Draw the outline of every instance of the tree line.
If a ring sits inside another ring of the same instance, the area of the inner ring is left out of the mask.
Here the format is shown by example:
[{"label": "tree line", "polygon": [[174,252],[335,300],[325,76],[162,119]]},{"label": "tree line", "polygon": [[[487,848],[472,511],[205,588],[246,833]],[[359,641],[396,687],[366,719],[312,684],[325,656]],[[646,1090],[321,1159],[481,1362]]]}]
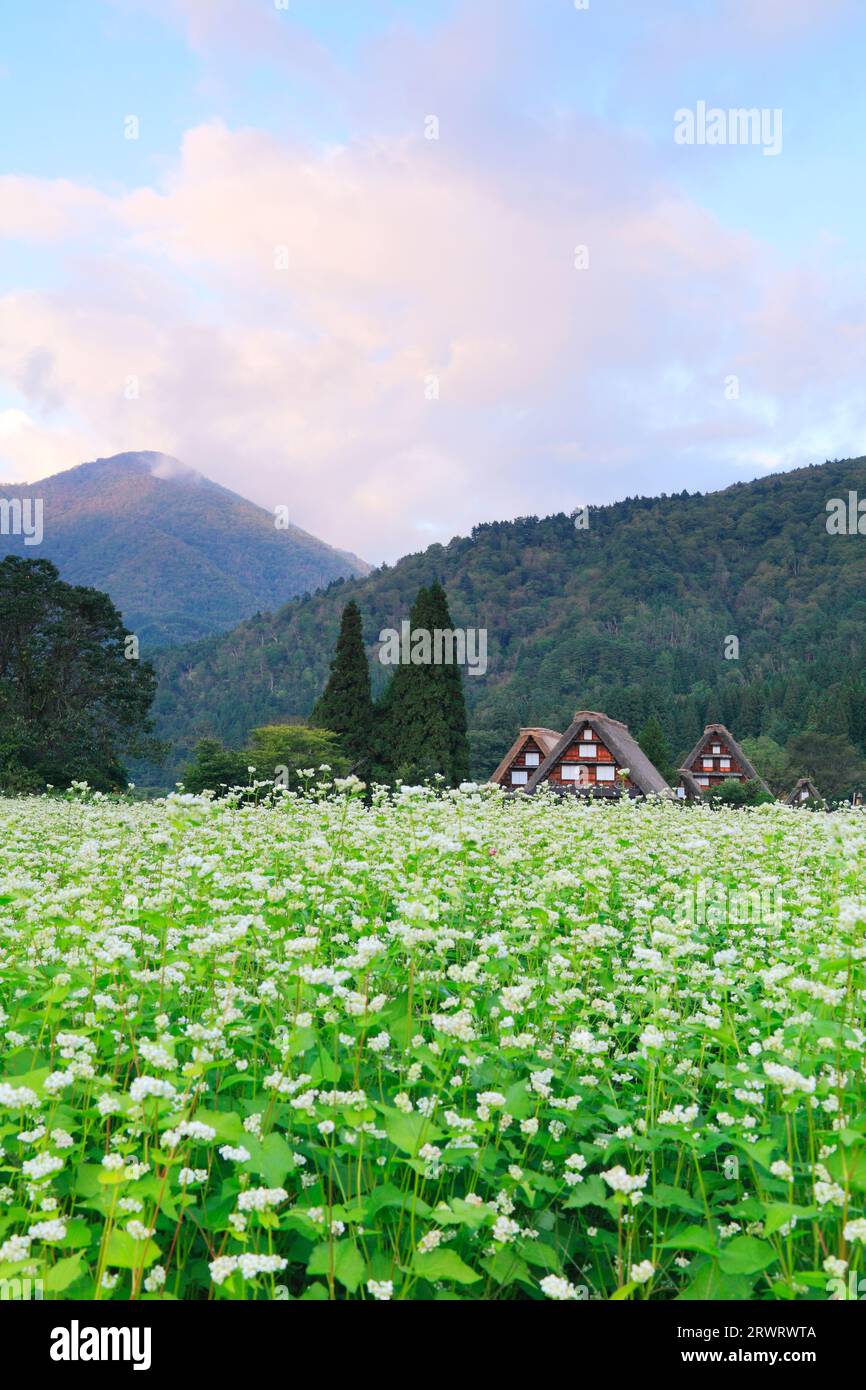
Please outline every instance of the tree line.
[{"label": "tree line", "polygon": [[[416,783],[437,777],[445,786],[456,786],[469,777],[469,743],[462,673],[456,663],[425,662],[398,664],[378,698],[374,696],[359,607],[353,599],[344,608],[328,679],[306,726],[284,724],[259,727],[241,752],[228,749],[214,739],[201,740],[183,776],[184,786],[193,791],[220,790],[258,775],[288,777],[292,785],[319,759],[334,776],[353,774],[371,783]],[[430,633],[453,630],[447,597],[440,582],[420,587],[410,612],[410,630]]]}]

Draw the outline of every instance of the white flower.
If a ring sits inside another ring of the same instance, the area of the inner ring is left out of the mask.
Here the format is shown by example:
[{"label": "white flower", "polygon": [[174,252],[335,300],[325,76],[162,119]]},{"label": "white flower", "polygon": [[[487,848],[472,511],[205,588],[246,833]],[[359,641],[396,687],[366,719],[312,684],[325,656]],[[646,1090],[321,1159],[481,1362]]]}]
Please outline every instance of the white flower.
[{"label": "white flower", "polygon": [[167,1081],[154,1077],[144,1075],[137,1078],[132,1082],[129,1093],[132,1100],[137,1102],[142,1101],[150,1097],[172,1099],[176,1093],[174,1086]]},{"label": "white flower", "polygon": [[367,1289],[375,1300],[380,1301],[388,1301],[392,1298],[394,1285],[391,1280],[380,1281],[369,1279],[367,1282]]},{"label": "white flower", "polygon": [[793,1171],[787,1161],[783,1160],[776,1160],[770,1166],[770,1171],[772,1175],[788,1181],[793,1181]]},{"label": "white flower", "polygon": [[41,1105],[41,1101],[33,1090],[27,1087],[15,1087],[5,1082],[0,1082],[0,1105],[12,1109],[35,1109]]},{"label": "white flower", "polygon": [[815,1091],[816,1081],[814,1077],[807,1078],[792,1068],[772,1062],[765,1061],[762,1065],[765,1073],[769,1079],[781,1085],[785,1094],[792,1094],[798,1092],[810,1094]]},{"label": "white flower", "polygon": [[631,1281],[639,1284],[643,1284],[649,1281],[653,1276],[655,1272],[655,1268],[651,1261],[645,1260],[637,1264],[633,1264],[630,1269],[630,1277]]},{"label": "white flower", "polygon": [[154,1233],[152,1228],[145,1227],[140,1221],[134,1219],[126,1224],[126,1231],[134,1241],[143,1241],[149,1239]]},{"label": "white flower", "polygon": [[20,1263],[29,1257],[31,1241],[31,1236],[13,1235],[0,1244],[0,1263]]},{"label": "white flower", "polygon": [[263,1211],[277,1206],[288,1199],[288,1194],[283,1187],[271,1188],[258,1187],[249,1189],[238,1194],[237,1205],[241,1211]]},{"label": "white flower", "polygon": [[154,1264],[150,1268],[144,1282],[144,1287],[147,1292],[154,1293],[164,1286],[166,1278],[166,1272],[164,1267],[159,1264]]},{"label": "white flower", "polygon": [[574,1285],[564,1278],[554,1274],[550,1274],[541,1279],[539,1286],[546,1297],[556,1301],[564,1301],[575,1300],[579,1298],[579,1294]]},{"label": "white flower", "polygon": [[31,1159],[25,1160],[22,1164],[22,1172],[28,1177],[37,1180],[59,1171],[64,1167],[64,1161],[61,1157],[44,1153],[38,1155]]},{"label": "white flower", "polygon": [[242,1163],[249,1161],[251,1156],[249,1151],[242,1146],[234,1147],[227,1144],[220,1147],[219,1152],[222,1157],[227,1160]]},{"label": "white flower", "polygon": [[602,1178],[614,1191],[626,1194],[634,1193],[644,1188],[648,1180],[648,1173],[632,1175],[621,1165],[616,1165],[615,1167],[602,1173]]},{"label": "white flower", "polygon": [[28,1228],[28,1236],[34,1239],[51,1240],[61,1240],[65,1237],[67,1228],[64,1222],[58,1219],[35,1223]]}]

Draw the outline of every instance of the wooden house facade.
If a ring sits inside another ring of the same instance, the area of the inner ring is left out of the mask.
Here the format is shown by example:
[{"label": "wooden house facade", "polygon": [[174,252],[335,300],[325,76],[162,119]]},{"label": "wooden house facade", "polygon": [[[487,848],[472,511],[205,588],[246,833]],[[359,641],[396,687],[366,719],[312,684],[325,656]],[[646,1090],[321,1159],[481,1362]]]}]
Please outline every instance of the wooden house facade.
[{"label": "wooden house facade", "polygon": [[528,727],[520,729],[518,736],[488,781],[509,790],[526,789],[531,778],[561,737],[560,733],[543,727]]},{"label": "wooden house facade", "polygon": [[570,726],[553,747],[527,784],[527,792],[532,793],[544,783],[559,793],[614,797],[624,794],[634,797],[652,794],[671,795],[668,784],[642,751],[624,724],[599,712],[583,710],[576,713]]},{"label": "wooden house facade", "polygon": [[739,782],[756,781],[766,790],[770,790],[729,730],[722,724],[709,724],[685,761],[680,773],[679,786],[683,786],[683,793],[688,800],[689,791],[682,773],[688,772],[702,794],[707,794],[718,788],[727,780],[735,780]]}]

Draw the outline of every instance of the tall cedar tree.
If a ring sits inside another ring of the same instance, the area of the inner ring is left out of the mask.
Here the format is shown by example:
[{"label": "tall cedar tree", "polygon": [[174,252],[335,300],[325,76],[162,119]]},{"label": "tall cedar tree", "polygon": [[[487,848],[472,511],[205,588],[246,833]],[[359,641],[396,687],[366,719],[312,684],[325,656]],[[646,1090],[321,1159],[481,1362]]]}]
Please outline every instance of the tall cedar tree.
[{"label": "tall cedar tree", "polygon": [[673,778],[672,753],[659,720],[653,714],[647,721],[640,733],[638,741],[640,748],[669,784]]},{"label": "tall cedar tree", "polygon": [[[448,785],[454,785],[467,778],[469,764],[466,714],[460,669],[453,665],[430,663],[397,666],[382,705],[385,721],[384,751],[392,774],[405,782],[418,782],[441,773]],[[430,589],[420,588],[410,614],[411,631],[423,630],[432,636],[435,629],[450,630],[451,623],[446,596],[437,582]]]},{"label": "tall cedar tree", "polygon": [[106,791],[127,785],[121,759],[125,756],[158,756],[163,750],[150,736],[148,714],[157,683],[151,665],[128,657],[128,634],[109,596],[95,589],[63,583],[55,566],[47,560],[25,560],[11,555],[0,562],[0,786],[10,790],[38,790],[49,784],[62,790],[75,780],[86,780],[93,788]]},{"label": "tall cedar tree", "polygon": [[[461,668],[455,664],[445,664],[432,669],[434,677],[441,689],[446,721],[449,733],[449,767],[447,775],[453,786],[469,778],[470,759],[467,716]],[[445,590],[437,580],[430,587],[430,599],[432,618],[431,630],[452,631],[452,622]]]},{"label": "tall cedar tree", "polygon": [[352,599],[343,610],[340,631],[326,686],[315,706],[311,718],[312,725],[337,733],[342,748],[351,761],[353,770],[363,772],[370,762],[372,749],[374,716],[369,668],[363,641],[361,614],[356,602]]}]

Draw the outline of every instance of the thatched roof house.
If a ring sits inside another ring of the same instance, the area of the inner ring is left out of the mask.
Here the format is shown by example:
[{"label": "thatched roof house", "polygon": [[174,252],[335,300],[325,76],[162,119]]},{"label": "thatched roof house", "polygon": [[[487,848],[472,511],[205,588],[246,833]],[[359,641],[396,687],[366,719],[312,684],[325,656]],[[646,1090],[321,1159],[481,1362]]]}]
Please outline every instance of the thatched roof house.
[{"label": "thatched roof house", "polygon": [[795,807],[800,806],[811,800],[823,803],[823,799],[813,781],[807,777],[800,777],[792,790],[785,799],[785,804]]},{"label": "thatched roof house", "polygon": [[729,730],[724,725],[715,723],[706,726],[703,734],[683,763],[683,768],[689,772],[703,794],[719,787],[725,780],[735,780],[741,782],[756,781],[771,795],[770,790]]},{"label": "thatched roof house", "polygon": [[631,797],[654,794],[671,796],[669,785],[640,748],[625,724],[596,711],[581,710],[576,713],[570,726],[557,742],[529,781],[527,791],[532,793],[543,783],[559,792],[601,796],[618,796],[624,792]]},{"label": "thatched roof house", "polygon": [[530,726],[520,729],[519,734],[489,779],[489,783],[496,784],[506,788],[526,787],[529,780],[561,737],[559,732],[543,727]]}]

